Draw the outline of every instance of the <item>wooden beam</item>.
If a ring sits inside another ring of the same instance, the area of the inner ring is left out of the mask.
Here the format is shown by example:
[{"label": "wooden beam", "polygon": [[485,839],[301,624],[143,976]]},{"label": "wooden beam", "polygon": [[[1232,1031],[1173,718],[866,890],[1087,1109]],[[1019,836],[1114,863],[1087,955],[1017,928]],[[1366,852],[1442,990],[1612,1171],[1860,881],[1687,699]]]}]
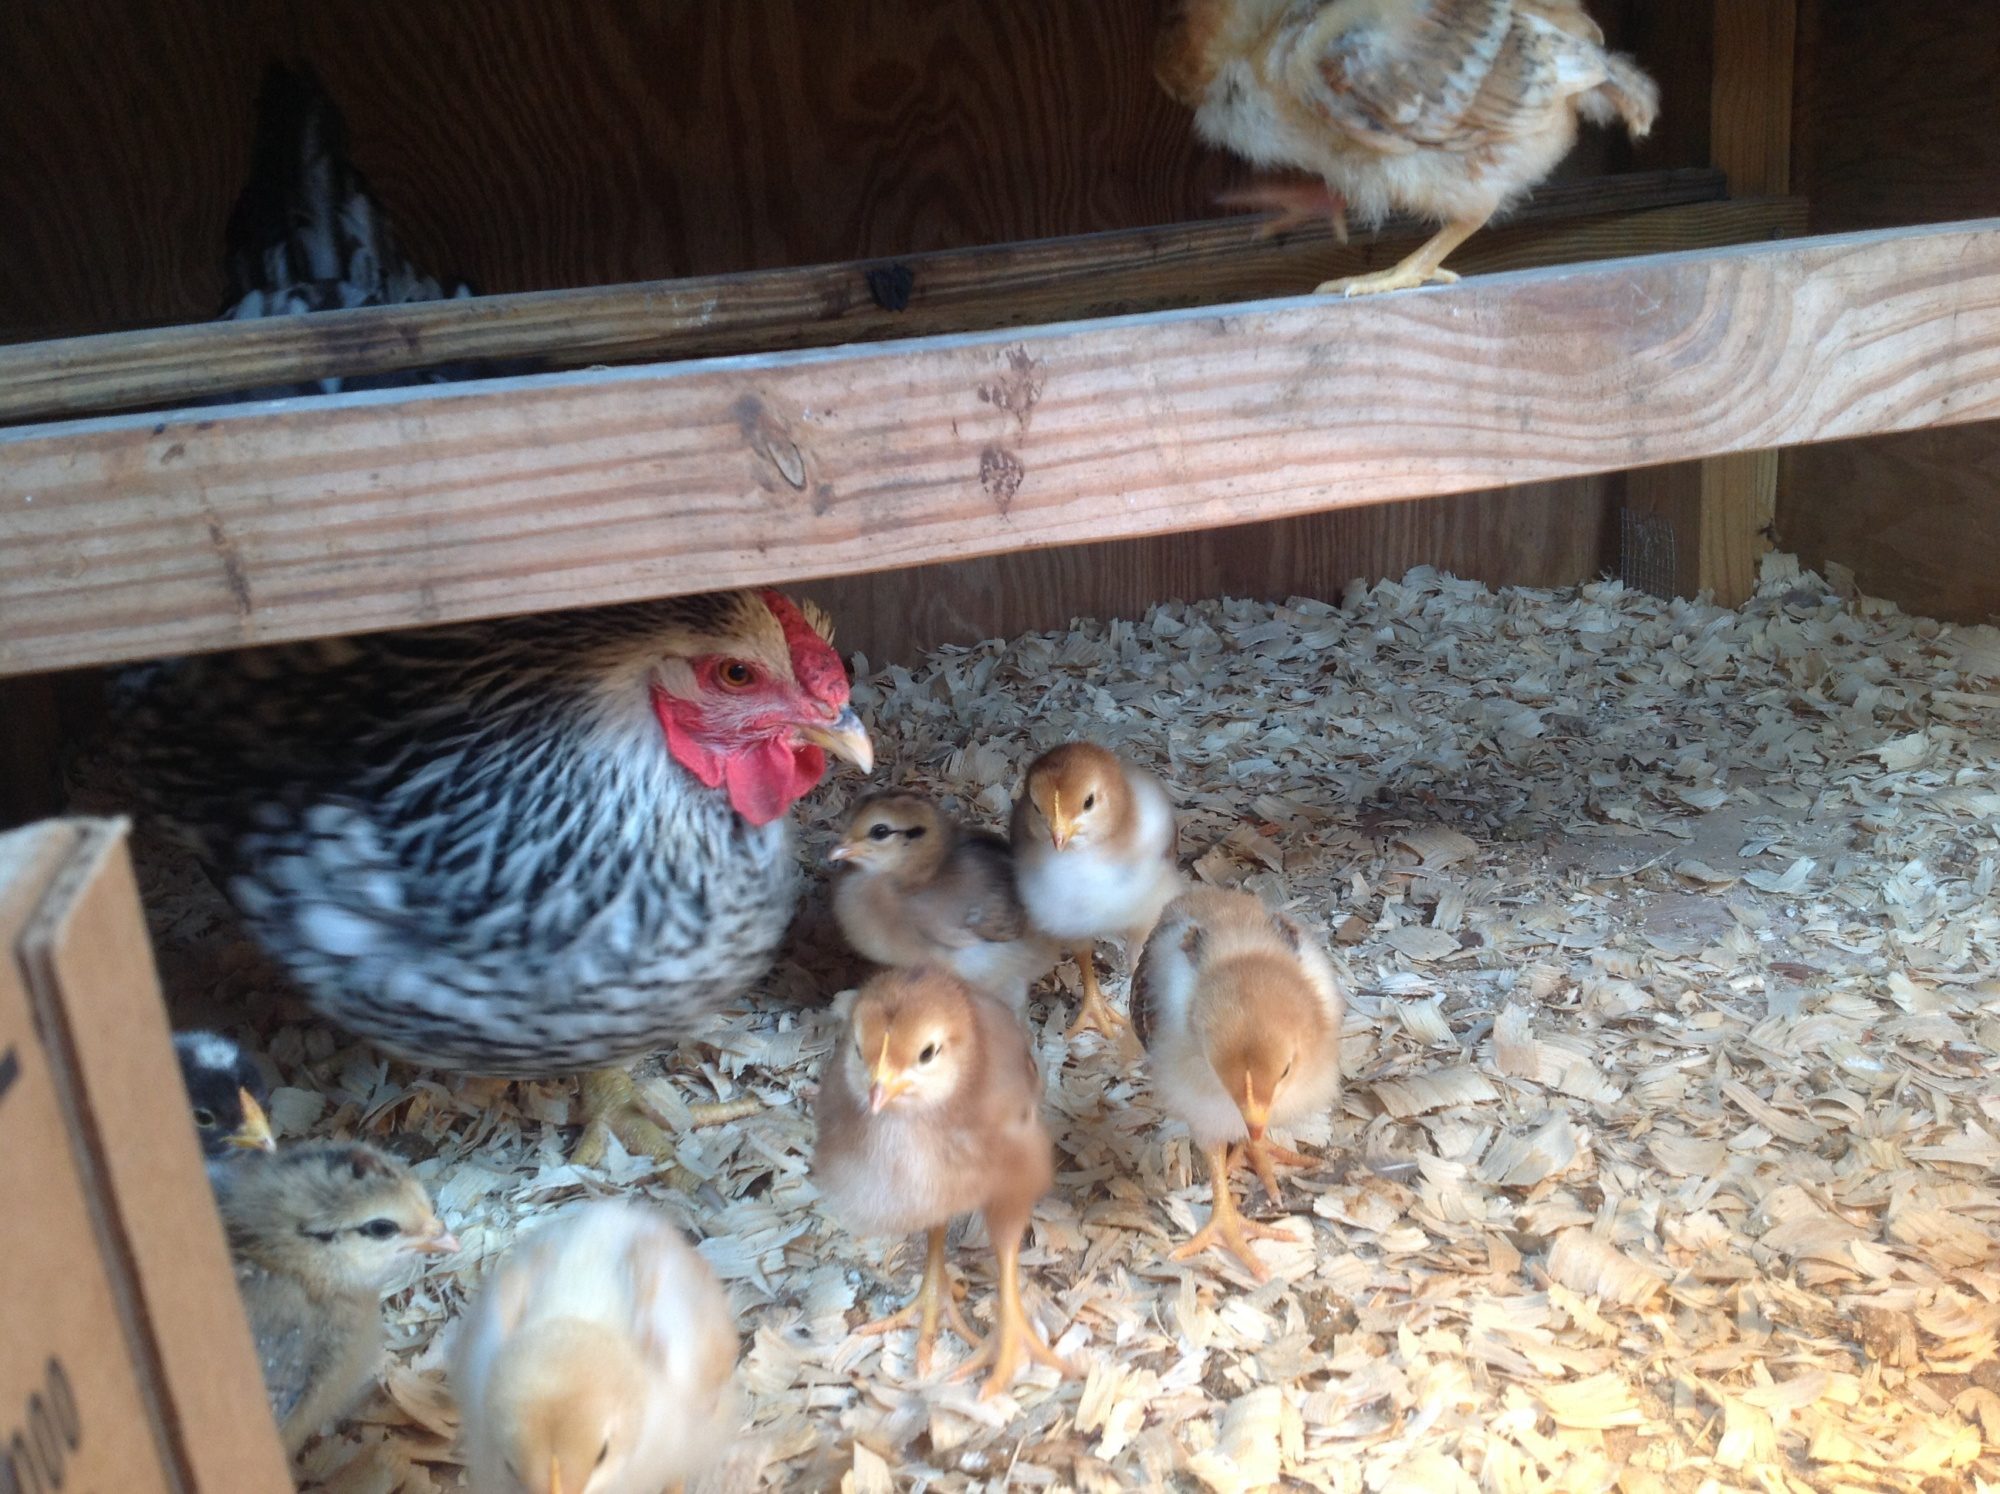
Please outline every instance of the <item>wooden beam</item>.
[{"label": "wooden beam", "polygon": [[[1428,227],[1400,222],[1343,247],[1322,227],[1256,242],[1259,216],[866,262],[148,330],[0,347],[0,424],[165,405],[255,388],[480,361],[544,360],[550,368],[715,356],[1023,325],[1296,293],[1322,281],[1393,262]],[[1742,241],[1742,226],[1723,214],[1704,220],[1719,237],[1688,242],[1686,223],[1647,222],[1655,210],[1718,201],[1726,195],[1721,172],[1683,169],[1551,185],[1522,207],[1508,226],[1476,241],[1454,262],[1471,271]],[[1619,218],[1641,214],[1628,231]]]},{"label": "wooden beam", "polygon": [[[1737,605],[1754,592],[1761,556],[1771,548],[1779,467],[1776,453],[1754,453],[1635,473],[1627,479],[1628,534],[1651,533],[1655,548],[1671,553],[1672,593],[1689,597],[1706,591],[1724,605]],[[1789,191],[1797,19],[1796,0],[1714,0],[1715,59],[1710,98],[1712,163],[1725,172],[1733,195],[1777,195]],[[1659,587],[1662,580],[1646,575],[1638,551],[1627,551],[1626,580]]]},{"label": "wooden beam", "polygon": [[1039,546],[1227,525],[1297,513],[2000,416],[2000,219],[1481,277],[1456,286],[1350,301],[1316,297],[987,334],[88,422],[0,433],[0,674],[897,567]]}]

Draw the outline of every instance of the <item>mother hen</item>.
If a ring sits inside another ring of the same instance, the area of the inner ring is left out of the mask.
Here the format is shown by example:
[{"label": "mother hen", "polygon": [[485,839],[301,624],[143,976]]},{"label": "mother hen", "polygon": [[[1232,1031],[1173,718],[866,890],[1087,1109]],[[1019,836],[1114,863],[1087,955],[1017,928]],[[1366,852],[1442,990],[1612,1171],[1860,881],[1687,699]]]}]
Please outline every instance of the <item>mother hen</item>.
[{"label": "mother hen", "polygon": [[[125,678],[120,738],[150,804],[208,863],[252,932],[323,1016],[395,1054],[431,1065],[498,1076],[539,1076],[624,1063],[678,1037],[768,971],[794,909],[801,880],[785,815],[823,776],[828,751],[868,771],[873,756],[824,616],[773,591],[739,591],[561,615],[270,648],[146,667]],[[592,1076],[585,1107],[634,1147],[657,1150],[658,1134],[637,1122],[629,1081],[616,1072]]]}]

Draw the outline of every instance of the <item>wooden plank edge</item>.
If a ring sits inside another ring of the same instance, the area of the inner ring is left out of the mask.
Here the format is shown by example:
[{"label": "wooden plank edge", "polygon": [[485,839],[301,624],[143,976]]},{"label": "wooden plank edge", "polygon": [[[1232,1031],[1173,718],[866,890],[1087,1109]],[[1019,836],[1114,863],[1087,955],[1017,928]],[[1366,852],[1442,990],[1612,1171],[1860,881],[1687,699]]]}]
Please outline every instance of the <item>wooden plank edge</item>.
[{"label": "wooden plank edge", "polygon": [[740,584],[777,584],[1069,543],[1208,528],[1350,506],[2000,416],[2000,219],[1501,274],[1438,289],[1344,303],[1310,298],[902,343],[151,417],[117,417],[0,435],[0,674],[290,639],[606,603]]},{"label": "wooden plank edge", "polygon": [[[1429,230],[1400,220],[1342,247],[1320,226],[1257,242],[1262,215],[879,260],[608,287],[516,294],[280,318],[159,328],[0,347],[0,425],[178,403],[264,387],[460,364],[544,360],[555,366],[719,356],[1166,309],[1205,300],[1237,301],[1280,291],[1290,276],[1300,288],[1395,257],[1373,247],[1405,245]],[[1524,205],[1498,234],[1516,242],[1527,229],[1575,218],[1638,213],[1724,199],[1724,177],[1714,170],[1673,170],[1551,185]]]}]

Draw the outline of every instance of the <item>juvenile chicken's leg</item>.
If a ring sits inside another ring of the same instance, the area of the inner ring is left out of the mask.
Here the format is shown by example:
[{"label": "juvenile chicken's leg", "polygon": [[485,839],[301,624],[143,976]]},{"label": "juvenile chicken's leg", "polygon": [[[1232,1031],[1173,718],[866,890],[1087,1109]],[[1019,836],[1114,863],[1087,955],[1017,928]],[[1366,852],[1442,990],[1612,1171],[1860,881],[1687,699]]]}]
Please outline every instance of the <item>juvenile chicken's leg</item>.
[{"label": "juvenile chicken's leg", "polygon": [[1382,271],[1327,281],[1317,287],[1316,293],[1351,297],[1419,287],[1429,283],[1455,283],[1460,277],[1454,272],[1440,268],[1444,259],[1483,225],[1485,220],[1449,223],[1414,252],[1394,266]]},{"label": "juvenile chicken's leg", "polygon": [[1259,1284],[1268,1279],[1268,1272],[1248,1251],[1251,1239],[1270,1239],[1296,1242],[1296,1237],[1287,1231],[1246,1218],[1237,1210],[1229,1185],[1229,1145],[1219,1141],[1208,1148],[1206,1153],[1213,1184],[1213,1206],[1210,1220],[1187,1242],[1171,1253],[1171,1259],[1182,1260],[1217,1245],[1229,1250]]},{"label": "juvenile chicken's leg", "polygon": [[969,1345],[980,1341],[956,1305],[962,1288],[951,1279],[945,1258],[946,1226],[937,1226],[928,1232],[927,1260],[918,1293],[907,1306],[886,1317],[865,1323],[855,1330],[859,1334],[874,1336],[917,1324],[916,1365],[920,1375],[930,1371],[940,1317]]},{"label": "juvenile chicken's leg", "polygon": [[1244,1143],[1240,1152],[1232,1155],[1232,1166],[1246,1160],[1263,1183],[1272,1202],[1281,1202],[1281,1195],[1275,1171],[1277,1165],[1294,1168],[1317,1168],[1321,1160],[1282,1146],[1266,1138],[1252,1138]]},{"label": "juvenile chicken's leg", "polygon": [[1019,1290],[1020,1239],[1026,1227],[994,1229],[989,1219],[989,1233],[993,1238],[997,1291],[994,1332],[981,1342],[975,1354],[951,1374],[954,1381],[967,1378],[988,1365],[992,1369],[979,1394],[983,1400],[1006,1390],[1019,1370],[1024,1357],[1056,1369],[1064,1378],[1076,1378],[1080,1372],[1039,1338],[1026,1316]]},{"label": "juvenile chicken's leg", "polygon": [[1073,1039],[1085,1030],[1095,1030],[1108,1039],[1114,1038],[1118,1029],[1126,1025],[1127,1019],[1110,1006],[1104,998],[1096,976],[1094,946],[1087,946],[1076,954],[1084,992],[1075,1020],[1065,1032],[1065,1037]]}]

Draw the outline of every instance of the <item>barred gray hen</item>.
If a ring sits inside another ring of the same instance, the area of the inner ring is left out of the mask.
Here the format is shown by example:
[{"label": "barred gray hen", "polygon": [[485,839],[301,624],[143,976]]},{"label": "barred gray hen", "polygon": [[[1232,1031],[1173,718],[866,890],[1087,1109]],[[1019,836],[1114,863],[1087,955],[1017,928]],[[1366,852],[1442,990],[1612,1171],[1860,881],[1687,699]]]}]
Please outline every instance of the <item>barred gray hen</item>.
[{"label": "barred gray hen", "polygon": [[[773,962],[800,888],[785,815],[824,775],[827,751],[869,770],[873,754],[824,618],[772,591],[746,591],[175,661],[130,672],[121,683],[117,734],[148,807],[203,857],[255,936],[323,1016],[398,1055],[436,1066],[498,1076],[540,1076],[623,1063],[687,1034],[702,1016],[749,987]],[[629,1104],[631,1090],[612,1074],[592,1094],[598,1113]]]}]

